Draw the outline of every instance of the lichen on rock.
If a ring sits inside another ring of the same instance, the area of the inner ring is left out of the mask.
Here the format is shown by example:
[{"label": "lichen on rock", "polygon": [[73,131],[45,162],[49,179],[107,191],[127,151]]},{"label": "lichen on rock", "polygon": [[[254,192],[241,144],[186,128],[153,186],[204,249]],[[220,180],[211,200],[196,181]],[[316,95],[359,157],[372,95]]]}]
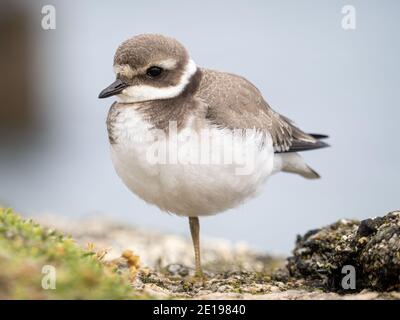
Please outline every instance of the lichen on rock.
[{"label": "lichen on rock", "polygon": [[[85,219],[65,220],[57,216],[44,216],[39,219],[43,224],[72,235],[78,244],[96,243],[96,248],[106,248],[107,255],[101,260],[107,267],[119,274],[126,276],[134,292],[146,297],[169,299],[360,299],[400,299],[398,284],[399,253],[399,211],[382,218],[370,219],[361,222],[354,220],[342,220],[327,227],[311,231],[299,238],[287,269],[284,257],[278,257],[255,251],[242,244],[233,244],[223,239],[204,239],[202,248],[203,266],[206,277],[198,282],[194,276],[192,243],[189,238],[143,229],[96,216]],[[343,264],[353,264],[357,271],[357,290],[340,291],[343,275],[341,271]]]},{"label": "lichen on rock", "polygon": [[395,211],[384,216],[361,221],[353,220],[341,220],[326,227],[308,232],[303,236],[298,236],[293,254],[288,260],[287,267],[291,276],[306,279],[314,286],[318,286],[327,290],[340,291],[344,290],[341,284],[344,275],[341,269],[347,265],[354,266],[356,273],[356,290],[371,289],[383,291],[400,289],[400,211]]}]

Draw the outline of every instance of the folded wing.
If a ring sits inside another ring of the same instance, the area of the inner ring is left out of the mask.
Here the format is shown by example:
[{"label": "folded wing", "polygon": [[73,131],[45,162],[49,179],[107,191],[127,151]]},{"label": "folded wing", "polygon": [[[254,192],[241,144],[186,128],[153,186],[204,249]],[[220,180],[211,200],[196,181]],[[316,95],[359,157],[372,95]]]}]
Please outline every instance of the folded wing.
[{"label": "folded wing", "polygon": [[200,85],[197,94],[208,106],[206,117],[209,122],[221,128],[238,129],[242,128],[251,129],[257,129],[267,132],[271,135],[275,152],[277,153],[306,151],[326,147],[329,145],[320,140],[328,137],[320,134],[308,134],[299,129],[291,120],[274,111],[263,98],[261,94],[257,88],[244,78],[234,75],[210,70],[202,69],[203,79]]}]

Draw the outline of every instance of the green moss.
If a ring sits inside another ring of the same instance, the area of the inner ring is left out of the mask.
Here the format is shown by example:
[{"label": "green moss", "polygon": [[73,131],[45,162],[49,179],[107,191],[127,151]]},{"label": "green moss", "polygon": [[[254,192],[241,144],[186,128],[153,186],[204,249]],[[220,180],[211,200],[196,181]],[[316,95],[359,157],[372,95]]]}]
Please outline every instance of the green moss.
[{"label": "green moss", "polygon": [[[30,220],[25,220],[8,209],[0,209],[0,299],[121,299],[144,298],[135,294],[130,286],[127,276],[113,272],[113,268],[102,263],[94,252],[85,250],[76,244],[72,239],[52,230],[44,228]],[[45,266],[50,266],[50,269],[55,270],[55,289],[43,289],[42,280],[46,283],[49,273]]]},{"label": "green moss", "polygon": [[191,283],[187,282],[183,282],[182,287],[185,292],[190,292],[191,288],[192,290],[193,285]]}]

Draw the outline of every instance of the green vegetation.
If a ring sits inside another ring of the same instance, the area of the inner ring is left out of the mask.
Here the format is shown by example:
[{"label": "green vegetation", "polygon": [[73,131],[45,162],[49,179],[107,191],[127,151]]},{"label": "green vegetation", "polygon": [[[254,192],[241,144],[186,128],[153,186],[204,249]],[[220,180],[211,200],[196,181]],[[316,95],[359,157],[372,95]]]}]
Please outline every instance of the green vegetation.
[{"label": "green vegetation", "polygon": [[[63,235],[56,231],[44,228],[30,220],[25,220],[8,209],[0,209],[0,299],[123,299],[144,298],[135,294],[129,283],[128,275],[117,273],[115,267],[102,262],[102,254],[97,253],[90,249],[86,250],[77,245],[72,239]],[[45,287],[52,284],[48,269],[56,271],[55,289],[43,289],[42,281]]]}]

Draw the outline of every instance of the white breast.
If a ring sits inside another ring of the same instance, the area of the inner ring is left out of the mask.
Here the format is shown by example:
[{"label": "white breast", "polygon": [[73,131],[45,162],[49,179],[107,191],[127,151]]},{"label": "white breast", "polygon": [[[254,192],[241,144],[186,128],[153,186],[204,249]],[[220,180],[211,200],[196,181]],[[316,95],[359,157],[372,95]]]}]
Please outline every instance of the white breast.
[{"label": "white breast", "polygon": [[[202,136],[193,137],[186,128],[179,132],[175,138],[171,134],[164,138],[160,137],[160,131],[152,128],[133,107],[124,107],[119,110],[113,125],[113,134],[115,138],[115,143],[111,145],[112,160],[117,173],[129,189],[147,202],[156,205],[162,210],[184,216],[198,216],[215,214],[234,207],[257,194],[265,180],[273,171],[274,154],[271,141],[268,137],[261,149],[260,144],[261,134],[244,139],[238,139],[232,138],[232,132],[228,130],[212,129],[208,137]],[[206,140],[211,142],[207,151],[207,145],[201,143]],[[158,144],[154,144],[155,135],[159,139]],[[240,156],[231,156],[231,162],[228,155],[235,153]],[[228,140],[234,141],[229,148]],[[191,124],[187,123],[189,130]]]}]

